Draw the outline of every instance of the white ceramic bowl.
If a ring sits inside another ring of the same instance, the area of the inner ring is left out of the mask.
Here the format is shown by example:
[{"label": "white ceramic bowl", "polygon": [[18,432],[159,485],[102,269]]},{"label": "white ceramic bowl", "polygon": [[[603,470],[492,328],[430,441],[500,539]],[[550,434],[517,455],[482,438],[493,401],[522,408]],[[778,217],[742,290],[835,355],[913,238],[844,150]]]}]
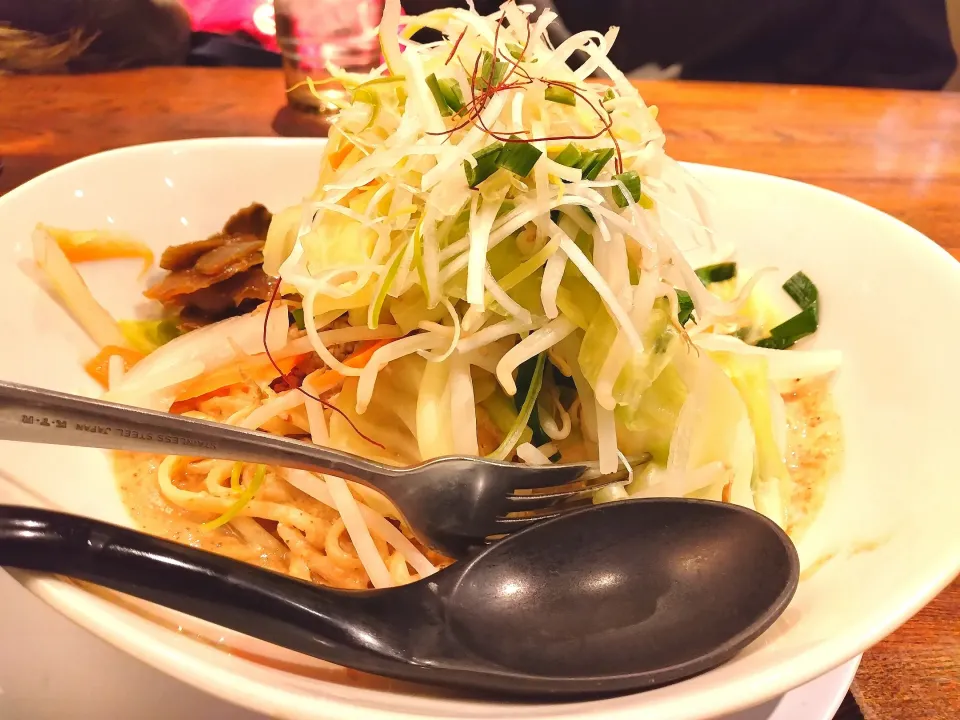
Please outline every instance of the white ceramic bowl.
[{"label": "white ceramic bowl", "polygon": [[[80,624],[154,666],[216,695],[281,718],[523,718],[568,717],[703,719],[751,706],[799,685],[850,659],[902,624],[960,571],[960,481],[956,411],[960,395],[958,308],[960,304],[960,265],[927,238],[884,214],[839,195],[791,181],[728,169],[690,166],[714,193],[716,230],[739,245],[739,258],[755,266],[775,264],[787,271],[803,268],[822,289],[822,325],[813,345],[843,349],[846,361],[835,389],[846,429],[846,462],[821,515],[799,549],[804,565],[818,570],[803,581],[791,606],[770,631],[725,666],[690,680],[637,695],[570,705],[505,705],[465,700],[364,677],[148,605],[44,576],[18,575],[28,588]],[[218,228],[233,211],[256,199],[276,210],[296,201],[314,185],[323,143],[299,140],[227,139],[176,142],[129,148],[86,158],[39,177],[0,199],[0,325],[3,337],[0,378],[93,395],[96,389],[80,368],[95,348],[31,276],[29,232],[38,221],[73,228],[112,227],[133,233],[157,249],[202,237]],[[128,525],[105,455],[95,450],[0,444],[0,497],[50,505]],[[98,297],[118,316],[130,316],[140,301],[136,265],[113,262],[83,269]]]}]

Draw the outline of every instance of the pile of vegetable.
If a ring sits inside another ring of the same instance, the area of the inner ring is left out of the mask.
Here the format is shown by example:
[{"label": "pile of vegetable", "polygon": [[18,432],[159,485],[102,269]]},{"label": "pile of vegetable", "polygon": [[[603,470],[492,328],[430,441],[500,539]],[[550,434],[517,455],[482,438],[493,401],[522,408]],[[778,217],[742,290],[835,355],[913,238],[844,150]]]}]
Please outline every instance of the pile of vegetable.
[{"label": "pile of vegetable", "polygon": [[[600,501],[633,496],[684,495],[722,499],[752,507],[787,525],[792,482],[784,460],[784,410],[780,392],[787,382],[829,374],[841,364],[837,352],[787,350],[818,329],[818,289],[800,272],[782,286],[798,309],[785,314],[779,288],[760,290],[763,270],[747,277],[732,259],[734,247],[711,231],[708,196],[666,152],[657,114],[608,58],[618,30],[579,32],[553,48],[546,31],[556,14],[508,2],[491,16],[450,8],[401,19],[399,0],[388,0],[379,32],[385,65],[364,76],[330,68],[332,78],[350,91],[330,135],[316,188],[303,202],[274,214],[263,250],[263,271],[279,280],[268,308],[186,334],[135,366],[110,392],[115,398],[168,409],[185,386],[248,353],[275,379],[308,354],[324,367],[292,390],[335,407],[327,441],[343,449],[394,463],[413,463],[451,453],[536,463],[596,459],[603,472],[613,472],[626,456],[650,452],[654,461],[626,485],[606,488]],[[334,351],[343,340],[368,343],[362,363],[346,361]],[[444,39],[424,44],[411,39],[423,27],[438,31]],[[574,52],[587,59],[574,70],[567,64]]]}]

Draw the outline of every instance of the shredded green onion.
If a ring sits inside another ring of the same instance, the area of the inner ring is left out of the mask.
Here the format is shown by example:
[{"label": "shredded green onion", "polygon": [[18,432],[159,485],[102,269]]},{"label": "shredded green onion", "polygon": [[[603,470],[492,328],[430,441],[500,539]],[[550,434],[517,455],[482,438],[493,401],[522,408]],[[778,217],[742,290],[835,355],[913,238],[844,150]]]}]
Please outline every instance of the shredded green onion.
[{"label": "shredded green onion", "polygon": [[499,154],[504,147],[504,143],[496,142],[474,153],[474,157],[477,161],[476,167],[470,167],[469,163],[464,160],[464,168],[468,184],[471,188],[475,188],[478,184],[486,179],[495,172],[498,167],[497,161]]},{"label": "shredded green onion", "polygon": [[353,101],[362,103],[369,104],[372,108],[369,120],[364,128],[366,130],[373,126],[379,115],[382,106],[380,96],[377,92],[369,87],[361,86],[353,92]]},{"label": "shredded green onion", "polygon": [[582,152],[575,144],[571,142],[559,153],[552,159],[559,164],[564,166],[573,168],[577,167],[582,157]]},{"label": "shredded green onion", "polygon": [[[405,75],[390,75],[388,76],[378,77],[368,80],[354,88],[353,92],[355,93],[359,90],[363,90],[371,87],[377,85],[393,84],[404,83],[406,79]],[[356,99],[355,94],[353,99]]]},{"label": "shredded green onion", "polygon": [[608,148],[599,151],[588,167],[584,168],[582,174],[583,179],[588,180],[596,180],[603,168],[609,161],[613,157],[615,152],[613,148]]},{"label": "shredded green onion", "polygon": [[428,285],[425,266],[423,260],[423,247],[422,226],[424,217],[423,215],[415,228],[413,236],[413,254],[412,261],[417,273],[421,288],[429,304],[430,299],[428,289]]},{"label": "shredded green onion", "polygon": [[212,530],[228,523],[235,518],[252,499],[259,489],[265,479],[266,465],[258,465],[250,484],[243,491],[239,498],[223,514],[216,518],[201,525],[201,528],[205,530]]},{"label": "shredded green onion", "polygon": [[[638,202],[642,195],[640,178],[637,172],[632,170],[614,176],[616,180],[620,181],[631,195],[634,202]],[[613,187],[613,197],[618,207],[625,208],[629,204],[619,187]]]},{"label": "shredded green onion", "polygon": [[566,87],[557,85],[550,85],[545,89],[544,96],[545,100],[570,106],[576,106],[576,96],[573,91]]},{"label": "shredded green onion", "polygon": [[735,262],[725,262],[702,267],[695,271],[697,275],[704,285],[722,282],[735,278],[737,275],[737,266]]},{"label": "shredded green onion", "polygon": [[231,489],[235,494],[241,491],[240,479],[243,465],[243,463],[238,461],[234,463],[231,473]]},{"label": "shredded green onion", "polygon": [[[514,402],[518,412],[522,412],[523,403],[528,393],[539,359],[547,354],[542,352],[539,356],[531,358],[520,365],[517,369],[516,381],[517,387],[517,393],[514,397]],[[535,402],[528,421],[527,425],[533,433],[531,442],[537,446],[543,445],[550,442],[551,438],[547,436],[541,426],[538,403]],[[525,398],[522,402],[520,397]]]},{"label": "shredded green onion", "polygon": [[516,43],[506,43],[506,47],[510,55],[516,60],[522,60],[523,56],[524,48]]},{"label": "shredded green onion", "polygon": [[518,415],[512,427],[496,450],[488,455],[488,459],[504,461],[508,459],[512,454],[530,420],[542,383],[543,373],[546,354],[542,352],[537,358],[536,363],[525,398]]},{"label": "shredded green onion", "polygon": [[507,142],[500,150],[495,161],[497,167],[507,170],[521,177],[525,177],[532,171],[534,166],[541,156],[542,151],[530,143],[522,141],[516,136],[511,136],[511,140],[517,140],[517,142]]},{"label": "shredded green onion", "polygon": [[378,106],[380,102],[377,93],[372,89],[365,87],[360,87],[353,92],[353,101]]},{"label": "shredded green onion", "polygon": [[406,248],[406,246],[401,246],[395,251],[395,255],[388,267],[380,287],[368,313],[367,324],[370,329],[376,329],[379,323],[379,319],[383,305],[391,287],[398,273]]}]

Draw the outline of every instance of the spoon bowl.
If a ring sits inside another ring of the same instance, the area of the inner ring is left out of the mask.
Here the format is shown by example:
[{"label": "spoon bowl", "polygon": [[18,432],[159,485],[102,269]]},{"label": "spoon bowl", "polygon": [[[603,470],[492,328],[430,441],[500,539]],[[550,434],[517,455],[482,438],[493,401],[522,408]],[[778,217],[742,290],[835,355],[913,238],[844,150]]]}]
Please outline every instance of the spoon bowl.
[{"label": "spoon bowl", "polygon": [[282,646],[355,669],[405,680],[467,690],[559,700],[580,696],[635,691],[689,677],[723,663],[768,628],[789,603],[798,585],[798,557],[790,540],[774,523],[753,511],[727,504],[687,499],[644,499],[594,506],[535,524],[422,581],[394,589],[352,592],[320,587],[140,532],[68,514],[22,507],[0,506],[0,566],[62,574],[131,594]]},{"label": "spoon bowl", "polygon": [[799,566],[793,545],[772,521],[741,507],[696,500],[650,499],[612,503],[576,513],[576,517],[555,520],[497,543],[465,567],[448,600],[448,623],[458,640],[484,660],[519,673],[555,678],[566,682],[607,684],[612,682],[659,684],[695,674],[725,661],[768,627],[788,604],[796,588]]}]

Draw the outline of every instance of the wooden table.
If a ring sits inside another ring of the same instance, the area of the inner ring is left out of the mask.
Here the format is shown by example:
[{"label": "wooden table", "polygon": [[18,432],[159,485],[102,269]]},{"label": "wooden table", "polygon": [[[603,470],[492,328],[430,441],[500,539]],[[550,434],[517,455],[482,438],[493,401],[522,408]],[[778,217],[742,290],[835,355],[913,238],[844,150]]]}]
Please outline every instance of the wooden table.
[{"label": "wooden table", "polygon": [[[668,151],[679,159],[742,168],[789,177],[835,190],[884,210],[922,231],[960,260],[960,94],[947,94],[697,83],[656,83],[641,86],[647,101],[661,106],[660,120],[668,135]],[[156,69],[93,76],[55,77],[0,77],[0,154],[5,166],[0,178],[0,194],[49,169],[91,153],[132,144],[181,138],[223,136],[261,136],[305,129],[282,112],[282,83],[279,73],[258,70]],[[909,623],[865,655],[854,689],[869,720],[946,720],[960,716],[960,582],[956,582]],[[836,717],[845,720],[863,717],[850,697]]]}]

